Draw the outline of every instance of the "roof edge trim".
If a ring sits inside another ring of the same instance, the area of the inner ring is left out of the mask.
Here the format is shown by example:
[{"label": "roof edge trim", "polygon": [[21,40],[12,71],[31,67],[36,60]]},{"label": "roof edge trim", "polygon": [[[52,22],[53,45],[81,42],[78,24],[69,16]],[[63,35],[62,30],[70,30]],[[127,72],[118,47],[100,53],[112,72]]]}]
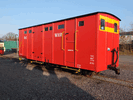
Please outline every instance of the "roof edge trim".
[{"label": "roof edge trim", "polygon": [[44,24],[49,24],[62,21],[72,19],[86,16],[93,15],[100,13],[103,13],[111,15],[118,19],[120,21],[122,20],[113,14],[106,12],[99,11],[97,12],[91,13],[77,16],[69,18],[59,20],[45,23],[40,24],[27,27],[21,28],[19,30],[33,27],[37,26],[46,25]]}]

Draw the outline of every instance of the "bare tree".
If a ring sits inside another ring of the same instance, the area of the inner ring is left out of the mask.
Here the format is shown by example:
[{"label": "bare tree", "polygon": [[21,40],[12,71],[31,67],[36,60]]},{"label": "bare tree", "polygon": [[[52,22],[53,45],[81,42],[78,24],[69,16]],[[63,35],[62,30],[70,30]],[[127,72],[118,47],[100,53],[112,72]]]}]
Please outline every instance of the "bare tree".
[{"label": "bare tree", "polygon": [[8,33],[2,37],[3,40],[14,41],[18,40],[17,39],[17,36],[16,38],[17,34],[10,32]]},{"label": "bare tree", "polygon": [[121,32],[120,39],[120,48],[124,53],[130,51],[128,52],[132,52],[133,48],[132,47],[133,44],[130,42],[132,42],[131,35],[133,32],[133,22],[130,23],[130,28],[127,29],[126,27],[122,28],[120,28],[120,34]]},{"label": "bare tree", "polygon": [[132,31],[133,33],[133,21],[130,25],[130,31]]},{"label": "bare tree", "polygon": [[120,28],[120,33],[122,33],[126,31],[122,28]]}]

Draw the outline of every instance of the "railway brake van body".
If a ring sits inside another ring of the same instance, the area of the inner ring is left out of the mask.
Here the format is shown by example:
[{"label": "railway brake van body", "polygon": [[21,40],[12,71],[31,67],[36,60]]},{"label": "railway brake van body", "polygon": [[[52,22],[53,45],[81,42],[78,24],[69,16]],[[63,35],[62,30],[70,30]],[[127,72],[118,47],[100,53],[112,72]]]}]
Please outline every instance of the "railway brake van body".
[{"label": "railway brake van body", "polygon": [[61,20],[56,21],[37,25],[23,28],[19,29],[19,55],[20,59],[22,57],[31,60],[48,63],[60,65],[65,66],[76,69],[87,70],[98,72],[105,70],[110,69],[117,71],[117,67],[119,66],[119,31],[120,19],[114,15],[106,12],[94,12],[96,13],[92,13]]}]

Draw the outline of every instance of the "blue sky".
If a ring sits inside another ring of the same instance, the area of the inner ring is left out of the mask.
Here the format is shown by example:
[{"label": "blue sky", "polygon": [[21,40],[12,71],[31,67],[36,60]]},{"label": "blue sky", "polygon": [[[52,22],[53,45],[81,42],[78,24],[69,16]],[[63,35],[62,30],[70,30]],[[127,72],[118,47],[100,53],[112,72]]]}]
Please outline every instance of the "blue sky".
[{"label": "blue sky", "polygon": [[90,13],[98,11],[103,11],[111,13],[117,16],[122,20],[120,24],[120,27],[127,29],[131,28],[130,27],[130,24],[133,23],[133,6],[132,8],[133,1],[131,0],[109,0],[111,1],[105,0],[0,0],[0,37],[1,37],[6,34],[6,33],[11,32],[18,34],[18,29],[21,28],[34,25],[41,24],[47,22],[54,21],[66,18],[73,17],[79,15]]}]

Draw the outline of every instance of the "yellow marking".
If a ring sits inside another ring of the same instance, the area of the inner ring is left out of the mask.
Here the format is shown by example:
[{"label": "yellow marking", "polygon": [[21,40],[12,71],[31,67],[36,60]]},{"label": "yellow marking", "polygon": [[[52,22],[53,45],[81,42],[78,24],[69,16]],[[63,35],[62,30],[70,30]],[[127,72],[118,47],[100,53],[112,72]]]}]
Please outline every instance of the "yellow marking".
[{"label": "yellow marking", "polygon": [[22,57],[19,57],[20,62],[22,59]]},{"label": "yellow marking", "polygon": [[119,25],[119,21],[117,21],[108,17],[100,15],[100,21],[102,19],[106,20],[104,21],[112,24],[117,23],[118,27]]},{"label": "yellow marking", "polygon": [[19,48],[20,49],[22,42],[21,40]]},{"label": "yellow marking", "polygon": [[105,30],[102,30],[101,28],[101,24],[99,27],[100,31],[108,32],[112,33],[119,34],[119,30],[116,31],[118,32],[114,32],[114,28],[106,27],[105,26]]},{"label": "yellow marking", "polygon": [[[117,26],[119,26],[119,21],[117,21],[108,17],[100,15],[100,21],[102,19],[106,20],[104,21],[112,24],[117,23]],[[100,31],[108,32],[112,33],[119,34],[119,30],[116,31],[118,32],[114,32],[114,28],[106,27],[105,25],[105,30],[102,30],[101,28],[101,24],[99,27]]]},{"label": "yellow marking", "polygon": [[82,70],[78,69],[76,69],[72,68],[65,66],[67,67],[60,67],[63,68],[76,71],[76,73],[78,73]]},{"label": "yellow marking", "polygon": [[79,51],[76,49],[76,42],[77,34],[78,30],[76,31],[75,32],[75,51]]},{"label": "yellow marking", "polygon": [[62,50],[66,50],[63,48],[63,33],[66,31],[63,31],[62,34]]}]

